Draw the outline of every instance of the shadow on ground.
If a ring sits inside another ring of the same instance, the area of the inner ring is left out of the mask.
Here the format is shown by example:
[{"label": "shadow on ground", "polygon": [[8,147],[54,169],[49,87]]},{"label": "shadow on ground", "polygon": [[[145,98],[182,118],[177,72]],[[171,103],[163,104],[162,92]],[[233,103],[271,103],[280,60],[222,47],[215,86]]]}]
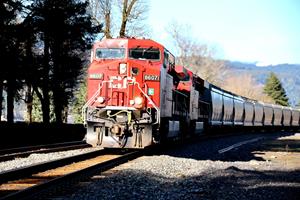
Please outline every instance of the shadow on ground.
[{"label": "shadow on ground", "polygon": [[90,184],[86,180],[83,187],[78,187],[70,191],[70,199],[153,199],[198,199],[231,200],[257,200],[266,199],[270,200],[274,199],[279,200],[298,200],[300,195],[300,171],[287,172],[281,171],[266,171],[260,172],[248,170],[241,170],[234,167],[230,167],[226,169],[213,172],[208,172],[202,173],[196,176],[192,176],[186,177],[182,175],[178,175],[178,177],[171,177],[154,174],[143,171],[124,170],[107,177],[100,176],[93,179],[94,183]]},{"label": "shadow on ground", "polygon": [[[197,160],[228,161],[249,161],[253,160],[260,161],[265,161],[262,157],[258,157],[254,154],[259,154],[259,152],[279,152],[277,151],[286,152],[300,152],[300,140],[282,140],[278,141],[278,138],[288,136],[294,135],[295,133],[288,132],[286,133],[278,132],[280,133],[268,134],[240,135],[214,139],[204,140],[206,141],[193,142],[189,144],[185,145],[173,146],[171,150],[167,150],[163,151],[163,154],[175,157],[189,158]],[[251,143],[229,150],[224,153],[220,153],[220,149],[221,150],[239,142],[253,139],[254,138],[262,138],[256,142]]]}]

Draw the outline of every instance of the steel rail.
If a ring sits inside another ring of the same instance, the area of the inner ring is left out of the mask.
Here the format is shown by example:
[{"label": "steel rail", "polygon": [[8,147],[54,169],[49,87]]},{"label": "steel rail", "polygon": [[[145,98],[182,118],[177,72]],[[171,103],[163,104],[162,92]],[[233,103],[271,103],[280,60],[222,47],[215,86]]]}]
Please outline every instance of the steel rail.
[{"label": "steel rail", "polygon": [[70,142],[58,143],[49,144],[39,145],[29,146],[13,148],[5,149],[0,149],[0,155],[15,153],[26,151],[34,150],[39,149],[52,148],[59,147],[63,146],[70,145],[84,144],[86,142],[82,141],[74,141]]},{"label": "steel rail", "polygon": [[[47,153],[63,151],[78,149],[91,147],[90,145],[83,142],[79,143],[78,141],[76,145],[76,143],[73,144],[63,143],[60,144],[62,145],[64,144],[64,146],[50,146],[43,145],[43,147],[38,146],[40,147],[33,146],[33,148],[31,151],[29,147],[26,147],[27,150],[23,151],[24,152],[20,151],[24,148],[18,148],[12,150],[18,150],[18,152],[14,153],[4,154],[6,155],[0,155],[0,161],[5,161],[13,159],[17,157],[25,157],[31,155],[29,154],[38,153]],[[9,152],[7,148],[6,152]]]},{"label": "steel rail", "polygon": [[[111,159],[79,170],[47,181],[43,183],[12,193],[0,198],[0,200],[21,199],[30,199],[34,196],[47,189],[51,188],[51,189],[59,187],[62,184],[76,181],[77,182],[81,180],[91,176],[96,173],[102,172],[106,170],[110,169],[118,165],[125,163],[138,157],[142,155],[143,155],[143,150],[138,150],[140,151],[131,151],[124,154],[116,158]],[[103,150],[102,153],[106,152],[108,153],[112,153],[108,150]]]},{"label": "steel rail", "polygon": [[83,159],[87,159],[100,155],[107,154],[109,150],[101,149],[102,150],[97,149],[97,150],[90,152],[78,155],[68,157],[50,161],[45,162],[36,164],[29,166],[10,170],[0,173],[0,184],[4,183],[8,181],[19,179],[26,177],[34,173],[36,173],[65,165],[83,160]]}]

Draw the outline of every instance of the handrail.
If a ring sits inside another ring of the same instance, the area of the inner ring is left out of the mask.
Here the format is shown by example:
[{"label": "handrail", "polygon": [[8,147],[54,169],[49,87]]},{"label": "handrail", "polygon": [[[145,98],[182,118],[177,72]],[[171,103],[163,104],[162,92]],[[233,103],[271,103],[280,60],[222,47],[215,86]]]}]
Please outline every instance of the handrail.
[{"label": "handrail", "polygon": [[96,96],[98,96],[105,82],[106,83],[110,83],[113,81],[111,80],[107,81],[102,81],[97,90],[90,99],[86,102],[82,108],[82,116],[84,124],[86,123],[86,110],[88,106],[89,106],[96,101]]}]

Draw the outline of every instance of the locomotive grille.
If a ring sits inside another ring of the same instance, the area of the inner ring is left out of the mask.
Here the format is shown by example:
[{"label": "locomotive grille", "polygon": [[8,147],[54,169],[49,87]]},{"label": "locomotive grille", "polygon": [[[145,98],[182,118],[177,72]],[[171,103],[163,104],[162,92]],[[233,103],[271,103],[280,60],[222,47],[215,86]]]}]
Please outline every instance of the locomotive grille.
[{"label": "locomotive grille", "polygon": [[112,102],[111,102],[113,106],[124,106],[125,104],[125,93],[123,92],[117,91],[113,91],[112,96]]}]

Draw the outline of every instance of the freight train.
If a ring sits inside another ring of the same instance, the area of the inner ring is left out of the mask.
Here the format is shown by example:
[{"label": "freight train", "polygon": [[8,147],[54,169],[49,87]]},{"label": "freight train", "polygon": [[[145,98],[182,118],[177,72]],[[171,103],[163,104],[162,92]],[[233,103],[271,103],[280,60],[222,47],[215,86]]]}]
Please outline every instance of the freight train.
[{"label": "freight train", "polygon": [[212,128],[276,128],[280,129],[289,128],[299,128],[300,120],[300,110],[292,108],[269,104],[245,98],[219,88],[207,82],[183,66],[175,65],[175,56],[162,45],[150,39],[119,38],[115,39],[105,39],[94,44],[91,55],[91,63],[88,70],[87,85],[87,101],[82,110],[85,124],[87,128],[86,140],[90,145],[112,148],[142,148],[169,140],[196,136],[202,134],[204,130]]}]

